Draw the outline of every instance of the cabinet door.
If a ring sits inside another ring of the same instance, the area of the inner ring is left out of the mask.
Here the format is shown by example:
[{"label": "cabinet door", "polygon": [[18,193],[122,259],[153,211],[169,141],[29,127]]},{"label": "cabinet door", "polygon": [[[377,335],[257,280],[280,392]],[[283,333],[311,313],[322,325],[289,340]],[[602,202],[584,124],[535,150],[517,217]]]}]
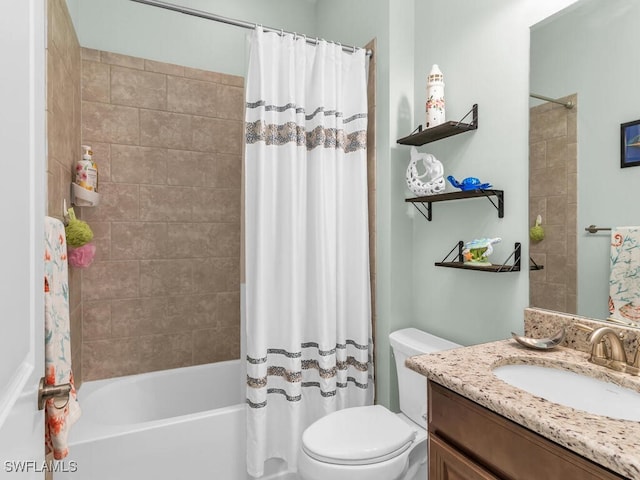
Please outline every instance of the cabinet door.
[{"label": "cabinet door", "polygon": [[453,448],[435,435],[431,434],[429,440],[429,479],[434,480],[499,480],[498,478]]}]

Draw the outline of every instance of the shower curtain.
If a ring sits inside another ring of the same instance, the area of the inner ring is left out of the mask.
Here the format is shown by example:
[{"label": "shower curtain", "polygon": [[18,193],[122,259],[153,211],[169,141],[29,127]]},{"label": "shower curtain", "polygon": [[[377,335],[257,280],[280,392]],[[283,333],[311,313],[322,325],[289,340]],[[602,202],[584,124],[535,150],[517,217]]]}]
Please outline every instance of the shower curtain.
[{"label": "shower curtain", "polygon": [[373,403],[373,382],[369,270],[366,147],[367,110],[365,50],[345,54],[340,46],[322,41],[316,46],[308,45],[303,37],[266,33],[258,26],[253,34],[246,89],[245,146],[245,227],[247,378],[247,467],[250,475],[262,476],[264,461],[272,457],[286,460],[289,470],[295,470],[302,431],[320,416],[347,407],[367,405]]}]

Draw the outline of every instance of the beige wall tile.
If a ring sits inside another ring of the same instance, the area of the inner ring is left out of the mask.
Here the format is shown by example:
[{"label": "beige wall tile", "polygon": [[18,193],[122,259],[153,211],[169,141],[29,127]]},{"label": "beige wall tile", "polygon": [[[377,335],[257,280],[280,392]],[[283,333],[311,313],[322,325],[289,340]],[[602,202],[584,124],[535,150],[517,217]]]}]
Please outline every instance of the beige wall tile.
[{"label": "beige wall tile", "polygon": [[219,222],[236,223],[240,221],[240,189],[225,188],[194,188],[192,207],[193,218],[206,222]]},{"label": "beige wall tile", "polygon": [[[544,270],[530,272],[530,305],[539,307],[570,312],[575,312],[575,300],[576,264],[575,259],[576,237],[576,180],[577,162],[575,110],[568,110],[563,107],[550,106],[544,110],[538,107],[531,110],[530,139],[538,139],[537,143],[530,143],[530,180],[529,187],[530,199],[529,212],[531,225],[538,209],[544,211],[543,224],[546,234],[543,241],[530,243],[530,254],[538,264],[544,265]],[[537,149],[538,143],[546,144],[544,155],[538,155]]]},{"label": "beige wall tile", "polygon": [[65,69],[69,72],[73,70],[74,57],[80,55],[79,46],[69,13],[65,2],[61,0],[48,1],[48,13],[50,20],[48,23],[48,47],[55,46],[61,54],[61,59]]},{"label": "beige wall tile", "polygon": [[553,138],[546,141],[546,159],[547,167],[552,168],[558,166],[568,167],[567,163],[568,159],[568,150],[567,137],[565,136]]},{"label": "beige wall tile", "polygon": [[545,140],[533,143],[530,143],[529,152],[529,167],[530,171],[535,171],[547,168],[546,159],[546,142]]},{"label": "beige wall tile", "polygon": [[205,185],[206,172],[201,167],[200,161],[194,152],[185,150],[168,150],[167,157],[167,184],[172,185],[197,186],[201,186]]},{"label": "beige wall tile", "polygon": [[127,68],[111,66],[111,103],[114,104],[153,109],[164,110],[167,106],[167,79],[166,75]]},{"label": "beige wall tile", "polygon": [[167,318],[167,297],[149,297],[143,298],[114,300],[112,303],[112,325],[114,337],[138,337],[151,334],[175,332],[186,329],[178,323],[174,322]]},{"label": "beige wall tile", "polygon": [[240,223],[235,223],[169,223],[168,228],[168,240],[167,257],[172,258],[240,257]]},{"label": "beige wall tile", "polygon": [[188,187],[160,186],[150,185],[140,185],[140,219],[146,221],[180,221],[178,222],[190,221],[192,217],[192,205],[194,198],[194,192],[192,188]]},{"label": "beige wall tile", "polygon": [[93,302],[84,302],[83,307],[83,316],[82,320],[83,328],[83,341],[90,341],[112,338],[111,309],[111,301],[95,301]]},{"label": "beige wall tile", "polygon": [[192,365],[192,345],[191,332],[180,333],[139,337],[139,355],[140,361],[137,367],[137,372],[144,372],[182,367]]},{"label": "beige wall tile", "polygon": [[217,310],[217,298],[216,294],[203,294],[199,295],[190,295],[174,296],[168,297],[168,308],[167,312],[169,321],[182,326],[182,328],[192,330],[196,328],[211,327],[216,326]]},{"label": "beige wall tile", "polygon": [[128,145],[112,145],[111,150],[111,181],[117,183],[140,184],[161,184],[163,185],[167,183],[167,150],[162,148],[144,147]]},{"label": "beige wall tile", "polygon": [[179,77],[168,77],[167,92],[167,109],[171,111],[224,119],[242,120],[244,116],[244,88]]},{"label": "beige wall tile", "polygon": [[[83,219],[91,224],[98,253],[94,264],[83,273],[84,340],[81,353],[86,355],[82,372],[88,380],[201,363],[215,351],[215,358],[226,359],[239,357],[239,263],[243,112],[243,78],[83,48],[86,80],[82,91],[83,143],[91,145],[99,167],[101,206],[81,209]],[[59,146],[60,156],[78,157],[79,146],[69,143]],[[59,168],[49,175],[61,190],[68,181],[62,177],[71,174]],[[58,107],[60,118],[70,111],[79,119],[80,115],[62,102]],[[207,118],[204,114],[232,119]],[[194,341],[198,341],[198,353],[194,353]],[[165,105],[168,89],[170,93],[169,105]]]},{"label": "beige wall tile", "polygon": [[105,103],[109,103],[110,99],[110,66],[99,62],[84,60],[82,62],[82,96],[83,100],[88,101]]},{"label": "beige wall tile", "polygon": [[228,153],[233,154],[240,154],[242,150],[243,130],[244,126],[242,121],[224,120],[198,116],[194,116],[192,122],[193,149],[197,151],[206,152]]},{"label": "beige wall tile", "polygon": [[83,101],[83,120],[82,139],[92,139],[99,142],[125,144],[133,145],[139,143],[140,135],[138,109],[130,107]]},{"label": "beige wall tile", "polygon": [[244,120],[244,89],[238,87],[226,85],[221,85],[218,94],[218,105],[217,109],[218,113],[217,117],[227,119],[242,121]]},{"label": "beige wall tile", "polygon": [[85,221],[90,222],[98,222],[121,221],[137,220],[139,217],[139,186],[137,185],[110,183],[103,182],[100,186],[100,202],[97,207],[85,208],[83,212]]},{"label": "beige wall tile", "polygon": [[175,260],[140,260],[140,296],[164,296],[195,293],[192,269],[192,260],[177,259]]},{"label": "beige wall tile", "polygon": [[[240,357],[240,329],[238,325],[231,327],[210,329],[198,330],[193,332],[193,364],[201,364],[236,359]],[[212,349],[211,345],[216,345]]]},{"label": "beige wall tile", "polygon": [[213,154],[205,153],[194,153],[194,158],[198,161],[200,170],[204,173],[204,185],[210,187],[233,188],[240,188],[242,183],[242,154],[227,154],[217,153]]},{"label": "beige wall tile", "polygon": [[186,150],[190,149],[192,144],[192,118],[188,115],[149,110],[140,110],[140,145],[147,146],[151,146]]},{"label": "beige wall tile", "polygon": [[98,50],[88,48],[84,47],[81,47],[81,59],[96,62],[101,62],[101,58],[100,51]]},{"label": "beige wall tile", "polygon": [[109,300],[111,299],[139,297],[139,283],[141,267],[137,261],[110,261],[108,262],[95,262],[83,272],[83,301]]},{"label": "beige wall tile", "polygon": [[568,208],[566,196],[560,196],[556,197],[548,196],[546,204],[547,207],[546,212],[545,223],[549,225],[561,225],[565,226],[567,223]]},{"label": "beige wall tile", "polygon": [[545,182],[544,187],[547,196],[554,196],[565,195],[567,194],[568,174],[566,165],[561,165],[552,167],[546,169],[545,174]]},{"label": "beige wall tile", "polygon": [[120,338],[116,339],[91,341],[85,341],[82,348],[83,376],[83,380],[86,381],[109,378],[138,373],[139,364],[140,348],[138,339],[134,338]]},{"label": "beige wall tile", "polygon": [[153,72],[176,76],[184,76],[184,67],[179,65],[171,64],[144,59],[144,66],[145,70]]},{"label": "beige wall tile", "polygon": [[232,292],[228,293],[217,293],[217,303],[216,318],[218,327],[227,327],[232,328],[240,325],[240,296],[239,292]]},{"label": "beige wall tile", "polygon": [[193,270],[193,293],[230,292],[238,292],[240,284],[239,263],[239,259],[233,258],[207,258],[192,260]]},{"label": "beige wall tile", "polygon": [[111,256],[113,260],[159,259],[166,258],[168,251],[167,224],[163,223],[141,222],[113,222],[111,229]]},{"label": "beige wall tile", "polygon": [[239,76],[232,75],[187,67],[184,67],[184,76],[195,79],[240,87],[243,87],[244,83],[244,78]]},{"label": "beige wall tile", "polygon": [[101,62],[109,64],[124,67],[142,70],[144,69],[144,59],[115,53],[111,52],[101,51]]},{"label": "beige wall tile", "polygon": [[[93,232],[93,238],[92,243],[96,246],[96,251],[94,261],[107,261],[111,259],[111,222],[95,222],[91,221],[90,226]],[[84,211],[94,207],[76,207],[74,210],[78,212],[77,210]]]},{"label": "beige wall tile", "polygon": [[218,84],[181,77],[169,76],[167,83],[167,110],[174,112],[199,115],[211,117],[219,117],[218,112],[220,108],[218,99],[220,86]]}]

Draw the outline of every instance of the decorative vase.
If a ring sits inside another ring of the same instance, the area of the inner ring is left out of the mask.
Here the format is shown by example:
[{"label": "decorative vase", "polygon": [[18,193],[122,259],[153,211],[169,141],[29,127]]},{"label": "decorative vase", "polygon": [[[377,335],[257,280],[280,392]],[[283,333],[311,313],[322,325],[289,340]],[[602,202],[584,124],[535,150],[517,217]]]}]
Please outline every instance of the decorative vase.
[{"label": "decorative vase", "polygon": [[426,128],[430,128],[441,124],[445,122],[445,112],[444,83],[443,75],[437,64],[433,64],[427,80],[426,120]]}]

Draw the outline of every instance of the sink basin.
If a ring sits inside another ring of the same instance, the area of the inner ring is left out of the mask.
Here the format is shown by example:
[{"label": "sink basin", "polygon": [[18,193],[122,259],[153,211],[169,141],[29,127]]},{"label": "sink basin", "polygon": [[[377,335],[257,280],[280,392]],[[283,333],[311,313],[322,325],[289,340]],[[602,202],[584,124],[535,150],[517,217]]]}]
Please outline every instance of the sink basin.
[{"label": "sink basin", "polygon": [[568,370],[528,364],[510,364],[493,368],[494,375],[509,384],[544,399],[593,414],[606,416],[611,418],[625,420],[640,421],[640,393],[618,385]]}]

